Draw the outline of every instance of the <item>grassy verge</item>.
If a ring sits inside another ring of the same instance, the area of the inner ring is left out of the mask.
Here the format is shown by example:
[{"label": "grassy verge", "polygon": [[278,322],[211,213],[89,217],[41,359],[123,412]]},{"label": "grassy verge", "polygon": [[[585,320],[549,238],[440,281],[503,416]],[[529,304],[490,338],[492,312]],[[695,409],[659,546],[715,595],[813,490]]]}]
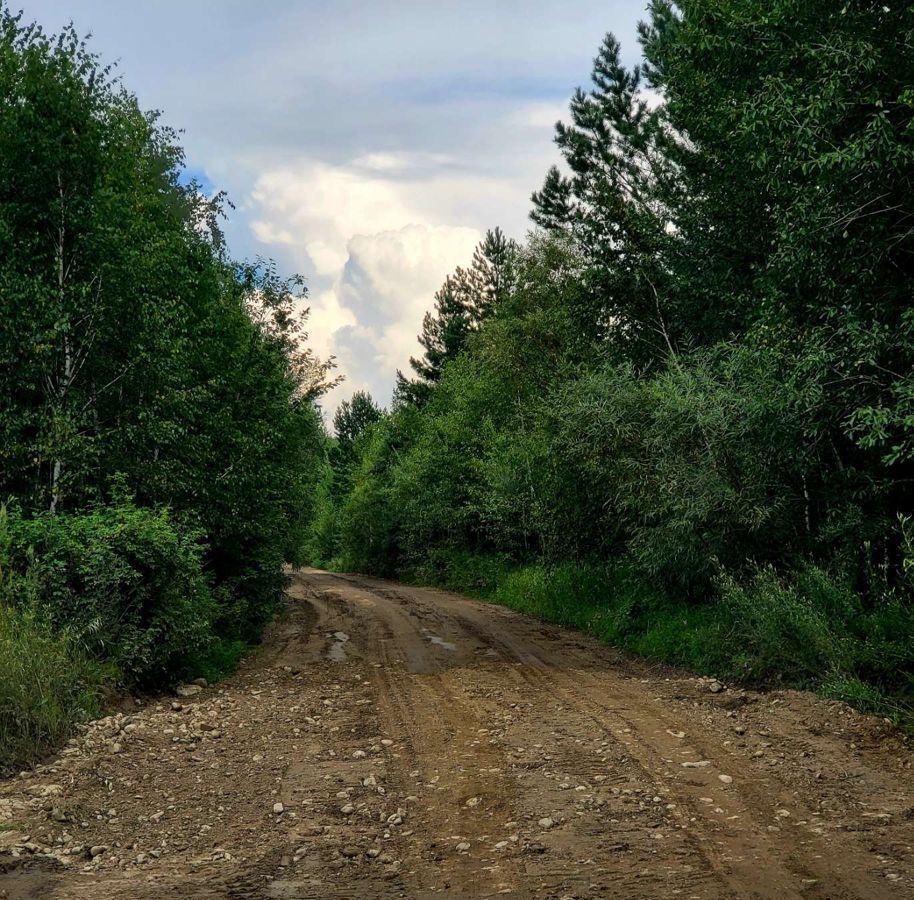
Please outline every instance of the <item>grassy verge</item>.
[{"label": "grassy verge", "polygon": [[516,567],[500,557],[438,552],[408,576],[414,581],[476,596],[565,627],[589,633],[602,641],[648,658],[751,686],[787,686],[808,689],[890,719],[908,728],[914,727],[914,607],[899,594],[889,591],[865,602],[847,582],[810,565],[785,577],[763,568],[742,580],[721,576],[716,598],[697,604],[658,589],[624,566],[570,563]]},{"label": "grassy verge", "polygon": [[113,673],[86,658],[68,634],[55,631],[33,609],[19,609],[0,604],[0,774],[36,760],[70,736],[74,723],[95,716],[101,709],[103,697],[113,682]]}]

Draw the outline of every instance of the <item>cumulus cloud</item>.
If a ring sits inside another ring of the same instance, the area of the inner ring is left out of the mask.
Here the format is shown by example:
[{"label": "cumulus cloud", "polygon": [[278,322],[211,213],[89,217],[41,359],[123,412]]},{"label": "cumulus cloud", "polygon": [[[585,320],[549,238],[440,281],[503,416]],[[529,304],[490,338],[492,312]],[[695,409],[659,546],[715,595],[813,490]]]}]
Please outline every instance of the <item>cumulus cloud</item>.
[{"label": "cumulus cloud", "polygon": [[28,17],[36,16],[52,31],[72,17],[80,30],[94,32],[93,46],[105,60],[121,59],[125,79],[145,107],[165,110],[165,121],[181,129],[189,167],[227,190],[236,205],[224,228],[235,257],[272,256],[283,270],[300,272],[308,278],[311,343],[319,354],[336,354],[347,381],[324,405],[329,411],[354,389],[366,386],[382,402],[390,397],[395,371],[420,349],[414,339],[439,284],[456,265],[467,263],[480,233],[497,225],[516,238],[527,228],[528,199],[557,155],[551,141],[553,123],[565,115],[573,87],[587,83],[593,56],[606,29],[615,31],[636,61],[635,23],[644,11],[644,0],[616,0],[606,5],[583,0],[466,0],[433,4],[412,0],[341,1],[277,0],[258,5],[241,0],[158,0],[153,4],[126,4],[121,0],[52,0],[20,0]]},{"label": "cumulus cloud", "polygon": [[433,295],[444,279],[456,266],[467,262],[481,236],[479,232],[471,228],[410,224],[398,230],[354,237],[349,244],[349,256],[338,286],[338,294],[345,308],[349,309],[374,339],[374,352],[377,369],[386,376],[389,391],[390,379],[395,370],[406,365],[410,355],[417,352],[416,336],[424,313],[431,305]]},{"label": "cumulus cloud", "polygon": [[431,306],[435,292],[455,266],[468,264],[482,231],[474,227],[435,223],[436,210],[453,210],[453,199],[475,176],[450,173],[451,160],[437,155],[367,154],[342,167],[308,159],[260,174],[251,193],[252,231],[263,244],[282,245],[309,264],[313,287],[310,297],[309,337],[318,353],[335,356],[347,380],[324,404],[331,408],[354,389],[366,388],[384,403],[390,398],[395,370],[407,367],[409,358],[419,350],[416,338],[425,311]]},{"label": "cumulus cloud", "polygon": [[348,238],[367,227],[373,231],[402,227],[410,221],[411,211],[403,203],[394,186],[381,178],[362,175],[354,168],[335,166],[312,160],[305,160],[296,164],[264,172],[257,179],[251,197],[256,216],[250,225],[255,235],[262,243],[297,246],[307,252],[316,271],[322,275],[339,268],[339,255]]},{"label": "cumulus cloud", "polygon": [[420,349],[416,339],[424,312],[431,306],[433,295],[447,275],[458,265],[468,261],[481,235],[475,229],[409,224],[400,229],[356,236],[348,242],[346,261],[332,287],[319,295],[311,305],[310,331],[313,345],[322,353],[335,356],[347,380],[324,404],[332,409],[341,399],[357,389],[368,389],[382,404],[390,400],[395,370],[407,367],[409,358]]}]

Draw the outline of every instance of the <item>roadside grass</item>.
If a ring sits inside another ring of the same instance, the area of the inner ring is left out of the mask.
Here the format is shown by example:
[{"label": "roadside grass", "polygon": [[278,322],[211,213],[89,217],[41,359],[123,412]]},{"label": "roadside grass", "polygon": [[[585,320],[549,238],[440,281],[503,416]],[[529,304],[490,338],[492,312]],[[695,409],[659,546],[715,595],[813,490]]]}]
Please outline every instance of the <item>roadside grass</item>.
[{"label": "roadside grass", "polygon": [[698,603],[656,587],[624,564],[570,563],[513,566],[503,557],[440,550],[406,576],[408,580],[468,594],[565,627],[591,634],[600,640],[643,657],[748,686],[802,688],[887,718],[909,730],[914,729],[914,608],[908,598],[887,588],[881,595],[865,601],[844,578],[809,565],[785,575],[768,568],[756,569],[740,579],[721,574],[715,597]]},{"label": "roadside grass", "polygon": [[[37,761],[69,738],[77,724],[99,716],[123,682],[114,664],[100,661],[84,651],[71,632],[58,630],[48,622],[40,608],[13,606],[0,600],[0,777]],[[188,679],[201,676],[213,684],[234,673],[240,662],[251,651],[251,645],[241,640],[216,640],[203,647],[198,654],[190,658],[184,676]]]},{"label": "roadside grass", "polygon": [[201,567],[202,549],[195,531],[180,527],[166,510],[143,509],[126,500],[120,504],[83,513],[27,518],[0,505],[0,776],[36,761],[69,738],[76,724],[99,715],[118,690],[152,690],[201,675],[213,683],[234,672],[250,646],[233,625],[243,617],[226,589],[221,599],[225,628],[215,629],[216,606],[209,582]]},{"label": "roadside grass", "polygon": [[53,630],[34,608],[15,608],[0,601],[0,773],[35,761],[69,736],[75,723],[92,717],[100,711],[104,696],[115,680],[111,669],[89,660],[67,633]]},{"label": "roadside grass", "polygon": [[189,680],[199,677],[205,678],[208,682],[213,683],[223,680],[236,672],[240,663],[251,651],[253,645],[240,639],[219,638],[214,640],[197,654],[191,656],[182,674],[182,679]]}]

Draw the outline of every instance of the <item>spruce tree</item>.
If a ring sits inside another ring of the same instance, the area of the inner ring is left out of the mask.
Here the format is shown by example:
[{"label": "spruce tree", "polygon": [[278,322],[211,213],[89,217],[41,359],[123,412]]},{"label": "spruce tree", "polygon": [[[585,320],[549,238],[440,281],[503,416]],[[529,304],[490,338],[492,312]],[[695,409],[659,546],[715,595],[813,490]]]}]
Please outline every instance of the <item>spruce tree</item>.
[{"label": "spruce tree", "polygon": [[493,314],[500,301],[510,293],[515,281],[514,262],[517,250],[516,243],[506,237],[500,228],[496,226],[495,230],[488,230],[482,242],[476,247],[469,272],[471,287],[471,318],[475,326]]},{"label": "spruce tree", "polygon": [[476,248],[469,270],[460,267],[447,278],[435,296],[434,308],[425,314],[419,341],[425,350],[423,357],[409,359],[411,367],[418,377],[412,381],[398,371],[394,400],[395,404],[410,403],[421,405],[427,400],[432,388],[440,379],[444,365],[463,350],[470,334],[479,329],[483,321],[494,314],[499,302],[509,293],[514,282],[514,260],[518,246],[497,227],[489,232]]},{"label": "spruce tree", "polygon": [[351,454],[353,446],[362,433],[371,425],[380,420],[383,414],[381,410],[367,391],[356,391],[350,400],[342,402],[336,412],[333,419],[334,430],[341,450],[347,455]]}]

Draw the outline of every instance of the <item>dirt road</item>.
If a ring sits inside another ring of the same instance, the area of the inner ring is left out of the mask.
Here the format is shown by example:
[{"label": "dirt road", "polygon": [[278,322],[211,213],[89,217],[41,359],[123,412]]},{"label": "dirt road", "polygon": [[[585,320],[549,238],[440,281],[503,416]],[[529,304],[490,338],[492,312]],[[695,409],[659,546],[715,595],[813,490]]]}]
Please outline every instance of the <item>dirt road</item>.
[{"label": "dirt road", "polygon": [[708,681],[632,661],[594,642],[483,603],[382,581],[303,570],[294,575],[287,614],[234,679],[184,698],[151,702],[94,724],[51,763],[0,785],[0,897],[15,898],[361,898],[429,897],[644,898],[914,898],[914,774],[911,751],[887,724],[797,692],[711,691]]}]

